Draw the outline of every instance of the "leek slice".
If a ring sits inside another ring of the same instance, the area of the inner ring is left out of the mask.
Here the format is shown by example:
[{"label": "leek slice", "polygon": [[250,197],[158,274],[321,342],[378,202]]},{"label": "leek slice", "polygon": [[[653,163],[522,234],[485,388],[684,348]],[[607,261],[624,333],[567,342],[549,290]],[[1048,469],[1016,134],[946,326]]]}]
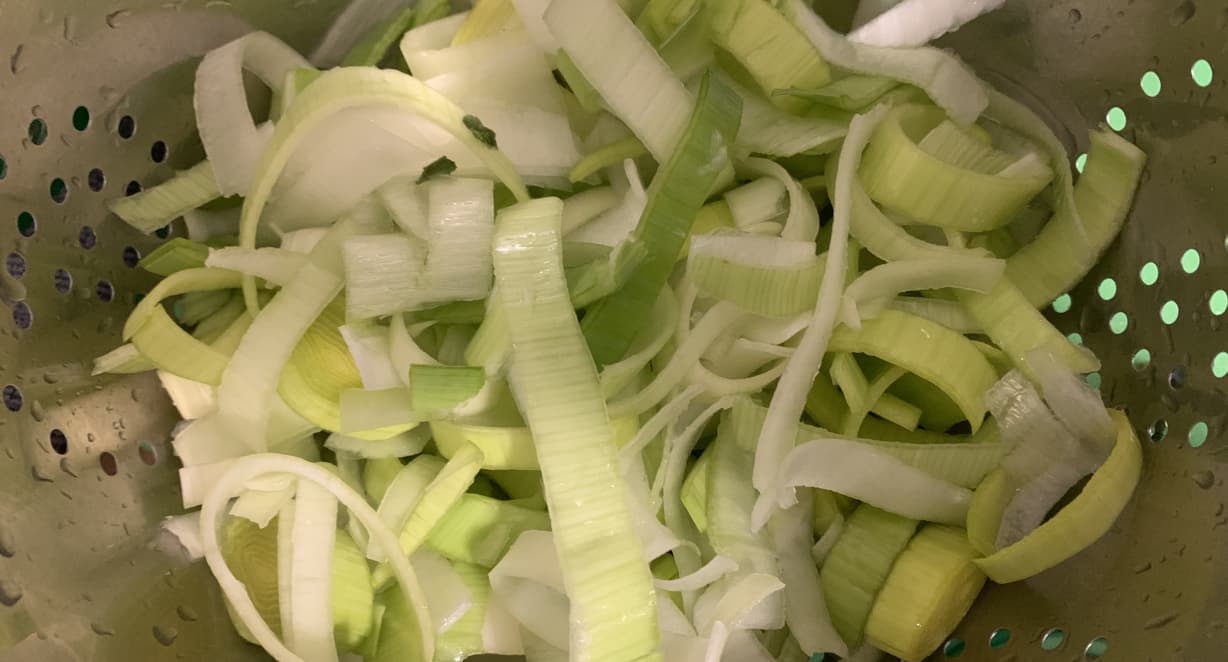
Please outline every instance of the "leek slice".
[{"label": "leek slice", "polygon": [[583,181],[599,171],[623,162],[628,159],[636,159],[647,154],[647,150],[641,142],[633,136],[606,145],[584,156],[572,169],[568,175],[568,179],[573,183]]},{"label": "leek slice", "polygon": [[221,197],[210,161],[203,161],[190,169],[178,173],[162,184],[146,189],[134,195],[116,199],[107,203],[110,211],[139,231],[148,234],[165,226],[188,211]]},{"label": "leek slice", "polygon": [[435,418],[442,416],[477,396],[486,383],[485,371],[479,367],[438,366],[434,365],[413,365],[410,369],[410,389],[411,405],[416,413],[424,417]]},{"label": "leek slice", "polygon": [[421,453],[430,439],[430,427],[419,426],[409,431],[392,436],[386,439],[372,440],[349,436],[338,433],[331,434],[325,442],[324,446],[338,453],[348,453],[355,457],[366,459],[410,457]]},{"label": "leek slice", "polygon": [[956,404],[970,423],[974,432],[980,428],[985,416],[985,407],[981,397],[997,380],[996,372],[972,342],[941,325],[897,311],[887,310],[874,319],[864,322],[860,331],[853,331],[845,327],[839,329],[833,334],[830,347],[832,351],[852,352],[871,355],[898,366],[936,386]]},{"label": "leek slice", "polygon": [[425,546],[450,559],[487,568],[494,567],[523,532],[532,530],[545,531],[550,529],[550,517],[544,512],[518,506],[512,503],[470,493],[463,495],[439,521],[426,538]]},{"label": "leek slice", "polygon": [[216,410],[216,401],[213,388],[208,385],[179,377],[163,371],[158,371],[158,378],[163,388],[170,397],[172,402],[182,419],[190,420],[202,417],[212,413]]},{"label": "leek slice", "polygon": [[[430,483],[435,480],[446,464],[433,455],[421,455],[404,465],[397,461],[386,462],[373,469],[367,487],[368,494],[373,497],[381,491],[377,513],[382,521],[393,531],[402,532],[411,513]],[[370,541],[366,553],[371,560],[383,562],[387,560],[377,541]]]},{"label": "leek slice", "polygon": [[814,241],[819,231],[819,215],[812,198],[802,187],[781,165],[767,159],[752,158],[744,160],[740,165],[741,168],[755,174],[776,179],[784,188],[788,195],[789,210],[781,236],[786,239],[802,241]]},{"label": "leek slice", "polygon": [[[552,35],[584,78],[594,87],[610,110],[630,128],[659,163],[665,164],[676,151],[688,122],[688,116],[695,104],[691,95],[614,0],[554,0],[544,15],[544,20]],[[614,52],[621,53],[617,59],[609,56]]]},{"label": "leek slice", "polygon": [[292,351],[281,373],[277,389],[283,400],[300,415],[317,426],[326,430],[338,431],[342,428],[340,405],[341,395],[345,390],[362,387],[361,377],[339,329],[344,321],[345,302],[336,300],[328,305],[308,328]]},{"label": "leek slice", "polygon": [[[752,509],[756,494],[749,480],[752,469],[752,453],[739,444],[740,428],[727,413],[722,421],[713,449],[713,455],[708,474],[706,519],[708,524],[706,533],[716,553],[738,563],[739,572],[719,582],[716,590],[730,589],[743,579],[758,574],[779,578],[781,572],[773,545],[767,531],[755,531],[751,525]],[[780,595],[761,604],[756,610],[753,622],[746,625],[755,629],[777,629],[785,624],[784,596]]]},{"label": "leek slice", "polygon": [[968,612],[985,582],[985,575],[974,564],[975,551],[970,545],[964,529],[947,526],[925,525],[913,538],[897,559],[879,593],[865,626],[866,640],[875,647],[898,657],[907,662],[921,662],[938,648]]},{"label": "leek slice", "polygon": [[154,367],[182,378],[204,383],[213,386],[220,384],[229,361],[227,355],[197,340],[180,328],[162,308],[154,308],[138,331],[131,338],[132,346]]},{"label": "leek slice", "polygon": [[309,63],[290,47],[268,33],[254,32],[207,53],[197,68],[194,96],[198,129],[216,181],[218,191],[224,195],[246,195],[255,180],[261,152],[269,138],[267,133],[258,128],[251,116],[243,80],[245,70],[255,75],[276,93],[280,93],[288,74],[295,69],[311,67]]},{"label": "leek slice", "polygon": [[420,423],[421,419],[411,405],[408,391],[403,388],[395,387],[386,389],[370,390],[355,388],[343,390],[340,394],[339,404],[340,420],[339,432],[354,436],[378,438],[377,432],[386,432],[390,435],[410,429]]},{"label": "leek slice", "polygon": [[918,144],[932,128],[942,125],[943,113],[937,108],[915,105],[907,105],[893,109],[880,125],[866,150],[860,171],[863,184],[870,199],[925,223],[949,229],[973,232],[985,232],[1007,225],[1053,178],[1052,170],[1039,164],[1019,175],[994,174],[961,168],[927,152]]},{"label": "leek slice", "polygon": [[161,306],[162,302],[170,297],[191,292],[196,292],[235,288],[241,281],[241,276],[235,272],[218,269],[199,268],[179,271],[163,279],[149,291],[133,310],[125,323],[122,336],[126,340],[131,338]]},{"label": "leek slice", "polygon": [[827,26],[803,0],[787,0],[785,12],[814,45],[822,56],[833,65],[851,72],[888,78],[919,88],[957,122],[963,125],[972,124],[989,105],[986,88],[971,69],[955,56],[935,47],[907,48],[887,48],[851,42]]},{"label": "leek slice", "polygon": [[[277,545],[279,528],[276,520],[261,528],[244,519],[233,517],[227,519],[223,539],[222,555],[244,585],[257,610],[275,633],[282,631],[276,569],[273,561],[278,555]],[[338,532],[332,553],[331,580],[332,590],[331,599],[335,638],[338,648],[343,651],[357,650],[372,627],[371,609],[373,598],[365,559],[345,532]],[[252,641],[253,637],[243,624],[232,616],[236,628],[245,639]]]},{"label": "leek slice", "polygon": [[881,116],[881,110],[854,118],[849,128],[849,135],[840,153],[839,169],[834,190],[835,219],[823,279],[811,319],[793,356],[787,361],[777,387],[755,451],[753,484],[760,494],[752,524],[757,531],[767,522],[776,494],[775,479],[794,441],[789,430],[800,418],[805,403],[806,387],[814,380],[837,324],[837,317],[844,286],[844,273],[848,264],[849,199],[862,151]]},{"label": "leek slice", "polygon": [[[937,434],[937,439],[920,443],[869,439],[858,439],[856,442],[922,471],[940,480],[967,488],[974,488],[992,471],[999,466],[1008,448],[996,440],[980,440]],[[763,424],[769,410],[746,398],[739,398],[734,406],[734,418],[738,423],[738,429],[747,431],[744,436],[754,437]],[[833,436],[821,429],[805,425],[798,425],[796,437],[800,443],[813,438]],[[816,384],[826,380],[821,375]]]},{"label": "leek slice", "polygon": [[751,75],[764,93],[783,109],[795,112],[803,110],[807,104],[802,100],[792,97],[772,96],[776,90],[797,87],[822,87],[831,80],[831,71],[826,62],[800,32],[767,0],[720,0],[707,6],[710,34],[715,44],[731,54]]},{"label": "leek slice", "polygon": [[849,35],[849,39],[855,42],[895,48],[910,47],[923,45],[959,28],[978,17],[1002,6],[1006,0],[989,0],[985,2],[967,3],[960,0],[903,0],[858,27]]},{"label": "leek slice", "polygon": [[[510,382],[535,441],[553,524],[555,545],[570,602],[573,660],[637,659],[660,656],[652,579],[635,533],[628,493],[618,472],[614,446],[595,367],[587,354],[568,295],[561,262],[560,220],[563,205],[555,198],[514,206],[499,213],[494,252],[497,289],[507,318],[512,344]],[[585,472],[574,472],[576,459],[584,457]],[[596,506],[604,515],[591,517]],[[558,409],[558,403],[567,403],[564,411]]]},{"label": "leek slice", "polygon": [[[504,154],[477,137],[464,123],[465,113],[449,100],[412,77],[393,71],[364,68],[344,68],[327,72],[301,94],[279,123],[257,168],[253,186],[244,204],[240,227],[240,246],[254,248],[256,229],[274,188],[297,148],[312,134],[312,129],[334,115],[348,109],[378,107],[389,108],[427,120],[450,134],[476,156],[521,200],[529,197],[520,176]],[[249,309],[256,309],[254,281],[245,281],[244,288]]]},{"label": "leek slice", "polygon": [[127,343],[95,359],[91,373],[91,377],[103,374],[132,374],[153,370],[157,367],[141,354],[140,350],[133,343]]},{"label": "leek slice", "polygon": [[667,280],[689,233],[695,216],[709,192],[728,166],[728,146],[732,144],[740,112],[740,101],[734,92],[717,78],[707,76],[701,86],[695,110],[677,142],[679,147],[662,165],[649,188],[647,205],[636,229],[613,257],[619,264],[618,271],[628,270],[629,276],[618,291],[589,308],[581,325],[594,358],[600,366],[613,363],[624,357],[638,330],[639,321],[649,313]]},{"label": "leek slice", "polygon": [[328,490],[304,480],[297,487],[294,501],[281,510],[278,551],[280,607],[282,612],[283,641],[307,662],[330,662],[338,660],[330,601],[326,598],[332,591],[330,573],[338,510],[338,501]]},{"label": "leek slice", "polygon": [[256,641],[276,658],[293,659],[293,653],[279,640],[254,605],[243,584],[232,572],[224,558],[218,537],[229,499],[250,479],[269,473],[288,473],[313,482],[332,494],[358,518],[381,548],[390,554],[394,573],[406,597],[398,602],[405,606],[408,622],[418,629],[417,646],[413,649],[425,659],[433,657],[434,635],[425,627],[428,621],[422,593],[413,570],[407,559],[396,554],[397,543],[394,536],[360,495],[352,490],[339,478],[327,470],[302,460],[285,456],[256,454],[236,460],[214,488],[201,507],[201,532],[206,561],[238,617],[250,631]]},{"label": "leek slice", "polygon": [[990,556],[996,551],[998,535],[1003,515],[1015,494],[1015,483],[1005,470],[999,469],[990,473],[975,490],[969,509],[966,525],[968,540],[981,556]]},{"label": "leek slice", "polygon": [[726,192],[724,198],[736,226],[741,229],[776,219],[789,211],[787,192],[783,182],[767,177],[763,177]]},{"label": "leek slice", "polygon": [[446,0],[423,0],[413,6],[405,8],[383,24],[372,27],[363,40],[349,49],[339,66],[378,66],[385,58],[389,50],[405,33],[414,28],[446,17],[451,9]]},{"label": "leek slice", "polygon": [[469,443],[481,449],[484,457],[483,466],[488,469],[511,470],[535,470],[539,468],[532,436],[528,429],[523,427],[504,427],[484,426],[448,421],[436,420],[429,423],[432,435],[441,455],[449,457]]},{"label": "leek slice", "polygon": [[143,257],[138,265],[143,269],[156,275],[165,277],[182,270],[204,267],[210,249],[207,245],[187,239],[177,237],[171,239]]},{"label": "leek slice", "polygon": [[782,111],[757,92],[742,88],[731,82],[731,86],[737,91],[743,102],[743,112],[738,133],[737,146],[751,153],[780,157],[789,157],[801,154],[823,154],[837,151],[848,130],[848,122],[821,117],[800,117]]},{"label": "leek slice", "polygon": [[346,279],[346,319],[353,321],[368,319],[414,309],[423,303],[419,281],[425,266],[425,248],[420,241],[403,234],[386,234],[351,238],[343,246]]},{"label": "leek slice", "polygon": [[362,477],[363,489],[371,501],[378,505],[383,500],[388,488],[402,470],[403,464],[397,458],[373,458],[364,463]]},{"label": "leek slice", "polygon": [[820,580],[833,623],[844,641],[852,649],[859,648],[863,640],[865,626],[880,591],[886,582],[893,566],[917,530],[919,522],[880,510],[868,505],[861,505],[846,520],[843,532],[828,555],[820,571]]},{"label": "leek slice", "polygon": [[1117,434],[1116,445],[1106,461],[1094,474],[1078,496],[1052,518],[1038,527],[1018,542],[974,562],[996,583],[1007,583],[1022,580],[1044,571],[1073,556],[1092,544],[1107,532],[1130,499],[1140,479],[1142,468],[1142,451],[1131,424],[1125,415],[1117,411],[1111,411]]},{"label": "leek slice", "polygon": [[776,513],[771,523],[773,538],[785,586],[786,622],[790,632],[805,650],[847,656],[847,647],[835,628],[822,590],[820,574],[811,555],[813,540],[813,504],[811,499],[802,499],[798,505]]},{"label": "leek slice", "polygon": [[898,86],[897,82],[888,78],[853,74],[845,76],[826,85],[813,89],[790,88],[776,91],[776,94],[795,96],[850,112],[859,112],[867,109],[886,94]]},{"label": "leek slice", "polygon": [[1043,307],[1075,286],[1094,265],[1120,231],[1130,210],[1147,158],[1142,151],[1113,132],[1101,130],[1092,132],[1087,164],[1074,189],[1071,203],[1078,214],[1071,214],[1068,207],[1059,204],[1059,210],[1031,243],[1027,244],[1007,261],[1007,274],[1034,307]]},{"label": "leek slice", "polygon": [[1099,369],[1100,362],[1091,352],[1072,343],[1035,308],[1009,278],[1004,278],[989,293],[958,292],[959,299],[993,342],[1008,355],[1015,365],[1026,372],[1028,368],[1024,359],[1032,350],[1041,349],[1052,352],[1062,365],[1075,373],[1089,373]]},{"label": "leek slice", "polygon": [[962,523],[966,520],[971,494],[969,490],[936,478],[868,445],[840,439],[822,438],[797,446],[789,455],[779,478],[782,507],[796,501],[791,491],[798,486],[815,487],[837,492],[904,516],[944,523]]},{"label": "leek slice", "polygon": [[[556,552],[555,535],[548,532],[527,531],[518,537],[502,560],[490,572],[489,579],[496,598],[520,623],[523,630],[526,653],[532,655],[533,637],[541,639],[551,647],[561,650],[570,648],[567,624],[569,620],[569,600],[564,588],[564,578]],[[567,652],[561,658],[568,659]]]},{"label": "leek slice", "polygon": [[[747,313],[774,318],[791,318],[813,309],[821,284],[826,264],[826,258],[814,256],[814,243],[748,235],[735,236],[717,234],[694,238],[686,269],[687,276],[702,293],[731,303]],[[800,247],[810,254],[795,264],[782,263],[780,258],[754,259],[753,254],[761,245],[770,256],[773,252],[786,256],[789,248]]]},{"label": "leek slice", "polygon": [[292,281],[307,260],[304,254],[290,251],[282,248],[273,248],[245,249],[234,247],[228,247],[219,249],[211,249],[205,261],[205,266],[233,271],[258,277],[275,286],[285,286]]}]

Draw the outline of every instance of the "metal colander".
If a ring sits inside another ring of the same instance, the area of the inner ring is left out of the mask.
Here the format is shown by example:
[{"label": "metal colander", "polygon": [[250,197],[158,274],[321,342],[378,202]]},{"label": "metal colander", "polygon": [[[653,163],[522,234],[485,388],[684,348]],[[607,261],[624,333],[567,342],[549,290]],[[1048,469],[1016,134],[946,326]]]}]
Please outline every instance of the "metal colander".
[{"label": "metal colander", "polygon": [[[103,201],[159,182],[203,156],[193,129],[192,76],[197,56],[253,28],[267,30],[306,51],[345,0],[0,0],[0,249],[5,257],[0,294],[9,312],[0,322],[0,500],[0,661],[265,659],[235,635],[205,564],[187,565],[155,548],[155,522],[180,510],[175,463],[167,441],[175,414],[152,376],[90,378],[90,360],[117,345],[125,314],[155,280],[133,266],[177,227],[143,237],[106,212]],[[1086,148],[1086,129],[1105,121],[1144,148],[1151,158],[1137,205],[1121,239],[1085,283],[1052,304],[1051,317],[1062,330],[1103,357],[1103,372],[1090,378],[1113,406],[1124,406],[1146,444],[1145,475],[1135,498],[1108,537],[1074,559],[1028,582],[988,589],[936,659],[1019,660],[1219,661],[1228,649],[1228,574],[1220,569],[1228,541],[1223,464],[1228,338],[1222,331],[1228,298],[1228,246],[1221,183],[1228,174],[1228,61],[1224,57],[1228,13],[1223,2],[1160,0],[1015,0],[946,40],[990,81],[1044,113],[1076,156]]]}]

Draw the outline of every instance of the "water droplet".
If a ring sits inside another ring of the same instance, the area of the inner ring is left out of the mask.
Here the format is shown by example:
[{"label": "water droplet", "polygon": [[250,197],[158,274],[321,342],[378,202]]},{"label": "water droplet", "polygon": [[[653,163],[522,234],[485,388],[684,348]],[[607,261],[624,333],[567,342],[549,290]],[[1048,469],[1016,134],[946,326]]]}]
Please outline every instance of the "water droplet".
[{"label": "water droplet", "polygon": [[75,40],[77,28],[77,21],[75,15],[69,14],[63,19],[63,39],[70,41]]},{"label": "water droplet", "polygon": [[177,638],[178,634],[177,629],[169,627],[165,628],[161,626],[154,626],[153,631],[154,638],[161,644],[165,646],[171,646]]},{"label": "water droplet", "polygon": [[1174,612],[1153,618],[1146,622],[1143,626],[1144,630],[1160,629],[1173,622],[1179,615]]},{"label": "water droplet", "polygon": [[15,49],[10,58],[10,72],[15,75],[19,73],[23,66],[22,59],[22,54],[24,49],[24,45],[18,45]]},{"label": "water droplet", "polygon": [[122,22],[126,17],[130,16],[132,12],[128,10],[120,10],[106,14],[105,21],[108,27],[113,28],[119,27]]},{"label": "water droplet", "polygon": [[41,402],[42,401],[35,400],[30,409],[32,418],[37,422],[41,422],[45,419],[46,415],[45,409]]},{"label": "water droplet", "polygon": [[194,622],[199,620],[199,616],[195,610],[185,605],[180,605],[176,610],[179,617],[186,622]]},{"label": "water droplet", "polygon": [[0,580],[0,604],[11,607],[16,604],[23,596],[23,590],[15,581],[7,579]]},{"label": "water droplet", "polygon": [[1076,8],[1072,8],[1069,13],[1069,19],[1072,24],[1076,24],[1082,21],[1083,16],[1080,10]]},{"label": "water droplet", "polygon": [[74,478],[79,477],[72,467],[68,459],[69,458],[62,458],[60,462],[60,469],[66,474]]},{"label": "water droplet", "polygon": [[59,382],[59,376],[52,372],[45,372],[43,375],[43,380],[48,384],[54,384]]},{"label": "water droplet", "polygon": [[91,443],[95,442],[96,440],[94,433],[90,432],[91,433],[87,433],[87,441]]},{"label": "water droplet", "polygon": [[15,554],[16,545],[12,535],[7,528],[0,528],[0,556],[7,558],[12,558]]},{"label": "water droplet", "polygon": [[34,480],[40,482],[54,482],[54,478],[48,475],[38,466],[31,466],[31,473]]},{"label": "water droplet", "polygon": [[1212,488],[1215,483],[1215,476],[1210,470],[1204,470],[1196,473],[1191,476],[1194,482],[1202,489],[1206,490]]},{"label": "water droplet", "polygon": [[99,622],[92,622],[90,625],[92,631],[100,636],[111,636],[115,634],[115,631],[111,628]]},{"label": "water droplet", "polygon": [[1196,5],[1190,0],[1186,0],[1175,7],[1170,15],[1170,24],[1175,27],[1181,26],[1190,20],[1196,13]]},{"label": "water droplet", "polygon": [[139,402],[140,398],[139,393],[137,389],[134,388],[130,390],[130,395],[131,399],[135,402]]}]

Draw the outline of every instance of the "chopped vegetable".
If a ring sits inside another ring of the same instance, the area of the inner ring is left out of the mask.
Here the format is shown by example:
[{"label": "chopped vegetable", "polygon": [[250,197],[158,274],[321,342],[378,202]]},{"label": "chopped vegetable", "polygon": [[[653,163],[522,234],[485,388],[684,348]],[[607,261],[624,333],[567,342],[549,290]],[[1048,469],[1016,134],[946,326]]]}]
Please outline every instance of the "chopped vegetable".
[{"label": "chopped vegetable", "polygon": [[[1002,3],[946,0],[866,0],[848,37],[834,32],[801,0],[484,0],[453,16],[446,1],[357,0],[341,13],[309,59],[257,31],[207,53],[197,69],[194,112],[207,159],[143,192],[108,204],[121,219],[146,234],[183,217],[189,233],[149,253],[138,265],[160,279],[125,321],[122,346],[94,360],[94,374],[154,372],[183,420],[173,438],[186,514],[163,523],[191,558],[204,558],[221,586],[237,632],[281,661],[458,660],[483,654],[576,662],[798,661],[828,655],[864,660],[882,650],[910,662],[930,656],[970,608],[984,581],[1022,581],[1084,550],[1112,526],[1139,482],[1142,453],[1128,421],[1084,382],[1099,360],[1064,337],[1039,310],[1086,275],[1123,227],[1147,157],[1110,130],[1092,131],[1089,161],[1077,183],[1062,143],[1037,115],[979,80],[955,55],[927,44]],[[249,73],[274,93],[267,118],[247,105]]]}]

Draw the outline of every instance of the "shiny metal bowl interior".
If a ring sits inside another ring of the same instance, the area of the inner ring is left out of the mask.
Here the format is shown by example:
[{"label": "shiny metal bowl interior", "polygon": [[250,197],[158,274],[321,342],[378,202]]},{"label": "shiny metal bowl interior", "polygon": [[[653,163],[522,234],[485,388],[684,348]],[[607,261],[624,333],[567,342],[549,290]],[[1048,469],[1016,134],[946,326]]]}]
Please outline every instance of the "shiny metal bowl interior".
[{"label": "shiny metal bowl interior", "polygon": [[[116,345],[123,318],[154,279],[131,267],[162,238],[140,236],[105,211],[102,201],[162,180],[202,155],[192,127],[191,76],[198,55],[254,27],[267,30],[306,50],[344,0],[0,0],[0,247],[7,259],[0,295],[9,311],[0,321],[0,448],[0,661],[266,659],[235,636],[204,564],[188,565],[153,548],[156,521],[179,510],[175,463],[167,443],[174,416],[156,381],[148,377],[89,378],[90,359]],[[1050,311],[1061,330],[1078,336],[1105,360],[1099,379],[1108,402],[1126,407],[1147,447],[1144,483],[1110,535],[1072,561],[1025,583],[988,589],[938,659],[993,660],[1143,660],[1218,661],[1228,649],[1228,586],[1220,566],[1228,541],[1223,465],[1228,337],[1222,331],[1228,264],[1222,182],[1228,181],[1228,60],[1223,57],[1228,12],[1219,3],[1170,0],[1011,0],[1006,8],[945,39],[987,78],[1045,113],[1076,155],[1087,147],[1086,129],[1108,119],[1152,156],[1145,182],[1125,233],[1093,275]]]}]

